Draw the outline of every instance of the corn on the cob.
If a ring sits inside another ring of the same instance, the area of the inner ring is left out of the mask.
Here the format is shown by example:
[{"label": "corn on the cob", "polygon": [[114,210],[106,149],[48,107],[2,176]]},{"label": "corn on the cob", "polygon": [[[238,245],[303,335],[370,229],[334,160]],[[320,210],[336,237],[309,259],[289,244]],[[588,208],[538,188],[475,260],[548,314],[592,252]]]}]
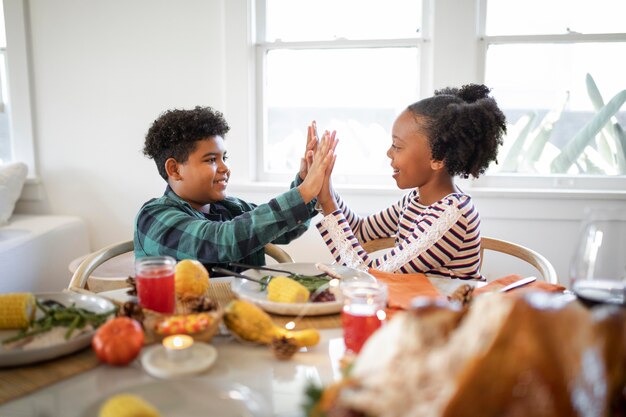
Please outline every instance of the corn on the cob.
[{"label": "corn on the cob", "polygon": [[99,417],[159,417],[160,414],[156,408],[142,398],[136,395],[123,393],[115,395],[107,400],[101,407],[99,411]]},{"label": "corn on the cob", "polygon": [[269,301],[286,303],[304,303],[308,301],[310,294],[307,288],[298,282],[285,276],[278,276],[271,279],[267,287],[267,298]]},{"label": "corn on the cob", "polygon": [[0,294],[0,329],[7,329],[26,328],[34,317],[36,304],[34,295],[31,293],[10,293],[8,294]]}]

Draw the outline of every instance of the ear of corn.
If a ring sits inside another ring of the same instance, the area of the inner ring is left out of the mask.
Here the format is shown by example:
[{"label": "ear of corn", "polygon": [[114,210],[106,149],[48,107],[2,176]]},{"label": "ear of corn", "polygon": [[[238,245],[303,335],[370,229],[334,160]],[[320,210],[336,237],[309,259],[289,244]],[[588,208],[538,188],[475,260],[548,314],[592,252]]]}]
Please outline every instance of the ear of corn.
[{"label": "ear of corn", "polygon": [[160,414],[156,408],[139,396],[132,394],[121,393],[113,396],[106,401],[101,407],[99,411],[99,417],[159,417]]},{"label": "ear of corn", "polygon": [[10,293],[8,294],[0,294],[0,329],[11,329],[24,328],[28,327],[35,314],[35,296],[31,293]]},{"label": "ear of corn", "polygon": [[267,298],[269,301],[286,303],[304,303],[308,301],[310,294],[307,288],[298,282],[290,278],[283,276],[278,276],[271,279],[267,287]]}]

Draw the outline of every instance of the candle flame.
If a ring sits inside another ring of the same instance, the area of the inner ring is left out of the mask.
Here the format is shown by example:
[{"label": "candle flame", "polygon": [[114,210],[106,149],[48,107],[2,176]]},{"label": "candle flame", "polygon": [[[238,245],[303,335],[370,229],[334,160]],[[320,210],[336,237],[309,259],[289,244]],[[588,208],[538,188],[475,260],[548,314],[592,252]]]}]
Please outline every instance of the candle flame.
[{"label": "candle flame", "polygon": [[162,343],[165,348],[169,349],[180,350],[188,348],[193,345],[193,338],[188,335],[173,335],[165,338]]}]

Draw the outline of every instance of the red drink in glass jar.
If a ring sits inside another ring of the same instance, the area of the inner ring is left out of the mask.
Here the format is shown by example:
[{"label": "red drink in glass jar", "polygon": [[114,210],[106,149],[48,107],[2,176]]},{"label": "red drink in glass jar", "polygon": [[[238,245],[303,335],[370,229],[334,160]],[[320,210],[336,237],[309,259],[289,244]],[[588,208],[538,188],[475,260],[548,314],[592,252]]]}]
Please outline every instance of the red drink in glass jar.
[{"label": "red drink in glass jar", "polygon": [[386,305],[386,286],[382,284],[367,282],[353,282],[342,285],[342,292],[344,300],[341,316],[344,335],[344,341],[347,351],[358,354],[366,341],[377,329],[381,327],[386,315],[384,309]]},{"label": "red drink in glass jar", "polygon": [[173,258],[165,256],[163,257],[147,257],[136,260],[135,270],[138,302],[141,307],[162,313],[171,314],[175,312],[175,277],[174,279],[176,260]]}]

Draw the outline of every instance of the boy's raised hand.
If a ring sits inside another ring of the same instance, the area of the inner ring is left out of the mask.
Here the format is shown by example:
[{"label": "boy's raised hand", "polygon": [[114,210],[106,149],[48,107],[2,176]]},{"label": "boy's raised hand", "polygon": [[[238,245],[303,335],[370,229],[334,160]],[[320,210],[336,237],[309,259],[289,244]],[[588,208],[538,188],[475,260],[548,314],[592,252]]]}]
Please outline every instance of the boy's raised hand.
[{"label": "boy's raised hand", "polygon": [[317,134],[316,122],[312,121],[311,125],[307,126],[307,139],[304,156],[301,159],[299,174],[300,177],[303,181],[306,177],[308,172],[309,166],[312,162],[310,156],[308,159],[306,155],[309,155],[309,151],[315,151],[317,147],[319,140]]},{"label": "boy's raised hand", "polygon": [[335,132],[331,133],[325,132],[321,140],[314,151],[312,150],[307,151],[306,159],[311,160],[306,177],[303,182],[298,187],[304,201],[308,203],[319,194],[326,179],[327,171],[332,169],[332,165],[334,164],[335,156],[334,152],[339,140],[335,136]]}]

